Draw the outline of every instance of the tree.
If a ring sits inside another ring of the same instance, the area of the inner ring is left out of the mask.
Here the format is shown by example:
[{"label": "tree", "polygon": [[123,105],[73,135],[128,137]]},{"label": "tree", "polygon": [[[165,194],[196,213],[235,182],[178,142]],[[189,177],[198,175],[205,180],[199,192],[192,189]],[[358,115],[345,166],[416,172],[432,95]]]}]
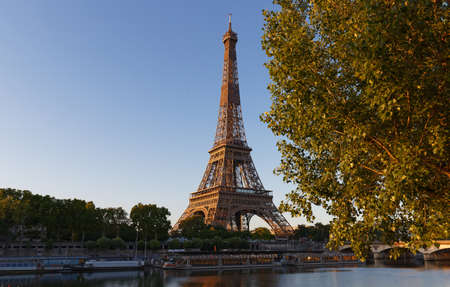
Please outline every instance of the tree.
[{"label": "tree", "polygon": [[204,222],[204,217],[195,215],[188,218],[187,218],[180,223],[179,228],[181,231],[181,235],[187,238],[201,237],[200,236],[202,232],[208,229],[208,227]]},{"label": "tree", "polygon": [[154,240],[150,240],[149,244],[149,248],[154,251],[159,249],[161,248],[161,244],[158,240],[152,239]]},{"label": "tree", "polygon": [[87,202],[83,200],[75,199],[58,199],[48,196],[43,196],[26,191],[11,189],[10,188],[4,189],[0,188],[0,235],[1,239],[11,240],[19,238],[35,239],[39,239],[43,241],[54,240],[80,240],[84,242],[86,236],[90,240],[98,239],[101,235],[125,235],[124,239],[129,240],[135,236],[135,230],[131,225],[124,209],[120,207],[116,208],[96,208],[93,202]]},{"label": "tree", "polygon": [[111,240],[111,247],[114,249],[125,249],[127,246],[126,242],[122,239],[119,237],[117,237]]},{"label": "tree", "polygon": [[281,166],[275,170],[286,182],[295,184],[297,188],[289,194],[279,208],[296,216],[305,215],[309,221],[313,220],[312,205],[322,206],[333,218],[329,246],[337,248],[349,240],[357,256],[364,257],[369,251],[369,245],[376,234],[382,234],[381,240],[390,245],[402,240],[413,253],[421,247],[429,247],[438,239],[449,237],[450,159],[448,114],[450,110],[448,84],[448,6],[446,1],[419,1],[278,0],[279,9],[264,12],[265,24],[262,45],[270,60],[266,63],[272,82],[269,86],[273,103],[269,111],[262,115],[262,119],[274,133],[282,138],[277,145],[282,157]]},{"label": "tree", "polygon": [[214,243],[212,239],[204,239],[203,241],[202,239],[202,243],[201,250],[204,251],[212,251],[214,247]]},{"label": "tree", "polygon": [[259,227],[257,228],[251,232],[252,236],[251,234],[252,239],[267,240],[269,240],[274,239],[274,235],[270,232],[270,230],[264,227]]},{"label": "tree", "polygon": [[220,237],[219,236],[215,236],[212,241],[213,243],[213,248],[215,248],[215,251],[218,251],[224,248],[226,244],[225,244],[224,240]]},{"label": "tree", "polygon": [[15,225],[15,221],[13,220],[13,216],[19,202],[9,193],[7,189],[0,189],[0,234],[1,234],[8,238],[10,234],[10,229]]},{"label": "tree", "polygon": [[[73,200],[69,199],[70,200],[64,200],[65,206],[65,217],[64,217],[71,234],[71,239],[72,241],[80,239],[78,238],[81,233],[81,240],[84,241],[84,237],[85,227],[89,225],[91,218],[85,216],[89,214],[86,209],[87,204],[84,200],[74,199]],[[95,207],[91,207],[95,209]]]},{"label": "tree", "polygon": [[[85,238],[86,232],[93,231],[95,228],[97,224],[96,219],[96,209],[95,204],[91,201],[84,204],[84,207],[79,215],[80,224],[80,228],[82,233],[81,241],[84,242]],[[117,234],[119,234],[118,231]],[[126,212],[125,215],[126,217]]]},{"label": "tree", "polygon": [[203,245],[203,241],[199,238],[196,238],[192,239],[192,248],[196,248],[201,249]]},{"label": "tree", "polygon": [[108,238],[103,236],[104,237],[98,238],[96,242],[97,246],[101,249],[110,249],[112,246],[112,240]]},{"label": "tree", "polygon": [[153,204],[145,204],[139,203],[133,207],[130,213],[130,215],[132,222],[138,232],[141,232],[143,238],[146,246],[147,238],[151,238],[156,240],[168,238],[168,232],[171,227],[168,217],[170,213],[167,208],[163,207],[158,207]]},{"label": "tree", "polygon": [[168,244],[169,249],[179,249],[183,247],[182,244],[179,240],[175,238],[175,239],[170,240]]},{"label": "tree", "polygon": [[313,226],[298,225],[298,227],[295,231],[293,237],[293,238],[298,239],[304,237],[308,238],[314,241],[321,242],[327,242],[329,239],[329,235],[330,225],[324,225],[320,223],[317,223]]},{"label": "tree", "polygon": [[118,207],[116,208],[107,208],[107,216],[109,220],[110,225],[115,229],[116,236],[119,237],[120,233],[120,226],[128,221],[127,213],[122,207]]}]

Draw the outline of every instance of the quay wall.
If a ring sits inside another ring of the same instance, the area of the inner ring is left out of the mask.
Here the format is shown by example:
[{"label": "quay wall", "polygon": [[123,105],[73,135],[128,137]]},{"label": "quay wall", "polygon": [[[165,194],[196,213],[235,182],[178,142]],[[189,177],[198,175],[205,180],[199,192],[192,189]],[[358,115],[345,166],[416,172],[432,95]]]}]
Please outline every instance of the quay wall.
[{"label": "quay wall", "polygon": [[[13,243],[0,242],[0,257],[31,256],[77,256],[100,257],[134,257],[136,253],[134,242],[128,242],[124,249],[90,249],[83,247],[83,242],[59,242],[53,243],[51,248],[47,248],[45,242],[31,241],[26,242],[11,242]],[[298,241],[290,240],[279,241],[275,240],[268,240],[266,241],[251,242],[250,246],[250,250],[242,250],[245,252],[283,252],[287,251],[302,252],[313,252],[320,253],[325,251],[324,244],[312,243],[303,243]],[[152,252],[148,249],[146,253],[142,250],[137,250],[137,256],[142,256],[147,255]]]},{"label": "quay wall", "polygon": [[[134,245],[127,245],[127,247],[123,249],[90,249],[83,247],[82,242],[62,242],[53,244],[52,248],[46,248],[45,243],[35,242],[31,243],[12,243],[4,244],[0,243],[0,257],[5,257],[50,256],[76,256],[99,257],[127,257],[144,256],[145,254],[143,250],[135,250]],[[147,250],[146,255],[150,254],[151,250]]]}]

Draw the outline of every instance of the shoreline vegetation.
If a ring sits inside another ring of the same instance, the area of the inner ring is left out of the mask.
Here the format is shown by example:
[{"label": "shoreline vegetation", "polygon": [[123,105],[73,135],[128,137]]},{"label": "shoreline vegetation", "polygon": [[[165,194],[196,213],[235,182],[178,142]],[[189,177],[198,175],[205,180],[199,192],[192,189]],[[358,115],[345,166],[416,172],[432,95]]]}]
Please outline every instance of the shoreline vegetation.
[{"label": "shoreline vegetation", "polygon": [[[205,252],[213,252],[225,249],[237,249],[244,250],[249,249],[251,240],[271,240],[276,239],[267,228],[259,227],[252,231],[229,231],[220,226],[211,226],[204,223],[202,217],[190,217],[180,224],[180,231],[169,234],[171,227],[168,217],[170,213],[168,209],[154,204],[145,204],[139,203],[132,207],[129,215],[122,207],[99,208],[93,202],[79,199],[59,199],[46,195],[33,194],[28,190],[0,189],[0,246],[5,250],[13,248],[20,249],[31,249],[37,247],[43,253],[62,246],[69,246],[73,245],[90,251],[129,250],[141,251],[167,249],[198,249]],[[322,245],[328,240],[329,232],[329,226],[318,223],[314,226],[299,226],[291,238],[300,240],[307,246]]]}]

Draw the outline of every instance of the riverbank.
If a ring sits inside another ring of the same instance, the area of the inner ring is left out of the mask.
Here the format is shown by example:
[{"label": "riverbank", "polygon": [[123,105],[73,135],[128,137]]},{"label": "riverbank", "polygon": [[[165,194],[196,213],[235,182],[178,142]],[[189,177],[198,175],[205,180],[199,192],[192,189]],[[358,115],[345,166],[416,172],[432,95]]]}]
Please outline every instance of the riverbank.
[{"label": "riverbank", "polygon": [[91,257],[83,256],[49,257],[34,256],[28,257],[0,257],[0,274],[52,273],[65,272],[87,272],[122,270],[129,269],[142,269],[146,266],[167,269],[195,270],[208,269],[241,269],[266,268],[284,266],[319,266],[353,264],[362,264],[353,255],[334,253],[320,253],[254,252],[240,252],[236,250],[232,251],[212,254],[198,253],[194,249],[193,253],[177,252],[163,252],[147,254],[147,257]]}]

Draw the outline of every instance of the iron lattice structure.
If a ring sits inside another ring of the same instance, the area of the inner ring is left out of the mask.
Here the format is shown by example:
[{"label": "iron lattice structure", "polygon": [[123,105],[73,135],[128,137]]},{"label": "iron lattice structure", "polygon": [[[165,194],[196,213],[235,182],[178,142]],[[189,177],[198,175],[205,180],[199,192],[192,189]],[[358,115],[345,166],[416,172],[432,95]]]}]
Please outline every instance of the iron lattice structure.
[{"label": "iron lattice structure", "polygon": [[247,144],[243,122],[240,100],[236,52],[237,34],[232,31],[230,21],[228,30],[223,37],[225,49],[219,113],[213,148],[209,151],[210,158],[197,192],[191,193],[189,205],[172,229],[178,230],[180,222],[193,215],[200,215],[204,216],[206,224],[221,225],[230,230],[248,230],[250,218],[254,215],[259,216],[269,224],[273,232],[279,237],[285,237],[294,231],[273,203],[272,192],[265,189],[259,177],[250,155],[251,149]]}]

